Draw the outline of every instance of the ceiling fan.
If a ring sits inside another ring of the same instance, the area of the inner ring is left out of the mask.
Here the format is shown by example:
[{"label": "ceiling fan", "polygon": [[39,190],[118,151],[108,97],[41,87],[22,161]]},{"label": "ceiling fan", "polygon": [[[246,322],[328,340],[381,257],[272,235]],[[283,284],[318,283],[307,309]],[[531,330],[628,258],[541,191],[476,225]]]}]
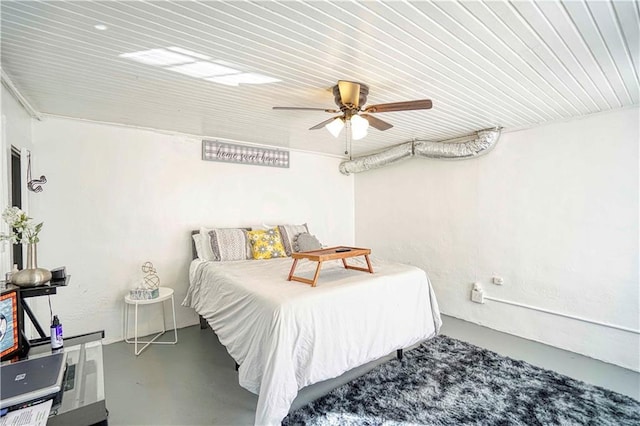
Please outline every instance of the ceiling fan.
[{"label": "ceiling fan", "polygon": [[388,130],[394,126],[370,114],[377,113],[427,109],[432,108],[432,101],[428,99],[372,105],[362,107],[366,103],[369,87],[362,83],[340,80],[332,89],[334,96],[335,102],[339,109],[333,109],[298,107],[273,107],[274,110],[301,110],[322,111],[334,114],[341,113],[310,128],[309,130],[314,130],[326,127],[334,137],[338,137],[346,123],[350,126],[353,140],[357,140],[366,136],[369,125],[381,131]]}]

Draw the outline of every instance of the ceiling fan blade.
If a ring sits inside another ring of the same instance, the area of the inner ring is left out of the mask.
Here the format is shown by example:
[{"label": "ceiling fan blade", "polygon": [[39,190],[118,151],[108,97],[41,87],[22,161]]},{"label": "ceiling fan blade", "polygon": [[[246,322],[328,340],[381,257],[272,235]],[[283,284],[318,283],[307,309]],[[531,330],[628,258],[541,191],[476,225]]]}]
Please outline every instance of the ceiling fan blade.
[{"label": "ceiling fan blade", "polygon": [[360,90],[360,84],[355,82],[346,81],[340,80],[338,82],[338,86],[342,103],[342,104],[347,105],[351,105],[357,108],[359,106]]},{"label": "ceiling fan blade", "polygon": [[428,109],[432,108],[432,101],[428,99],[420,100],[390,103],[381,104],[369,106],[363,111],[369,113],[390,112],[399,111],[415,110],[424,109]]},{"label": "ceiling fan blade", "polygon": [[377,118],[371,115],[365,114],[361,114],[361,117],[365,118],[369,123],[370,125],[378,130],[384,131],[389,129],[393,127],[393,125]]},{"label": "ceiling fan blade", "polygon": [[318,108],[300,107],[272,107],[272,109],[277,110],[303,110],[318,111],[322,111],[330,113],[337,113],[340,111],[333,109]]},{"label": "ceiling fan blade", "polygon": [[320,129],[324,127],[331,122],[340,117],[341,116],[337,116],[326,120],[310,128],[309,130],[313,130]]}]

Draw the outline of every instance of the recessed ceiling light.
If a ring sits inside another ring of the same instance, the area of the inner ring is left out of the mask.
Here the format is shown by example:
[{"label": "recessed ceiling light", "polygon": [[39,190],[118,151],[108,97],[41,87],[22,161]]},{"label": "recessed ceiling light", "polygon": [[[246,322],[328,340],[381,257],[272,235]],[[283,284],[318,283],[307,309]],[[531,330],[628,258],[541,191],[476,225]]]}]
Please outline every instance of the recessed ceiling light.
[{"label": "recessed ceiling light", "polygon": [[194,77],[199,78],[217,76],[240,73],[240,71],[209,62],[201,61],[191,63],[167,68],[167,69],[184,74]]},{"label": "recessed ceiling light", "polygon": [[96,30],[103,31],[108,29],[108,27],[106,25],[102,24],[97,24],[93,26]]},{"label": "recessed ceiling light", "polygon": [[161,49],[153,49],[129,53],[125,53],[118,56],[129,59],[149,65],[165,66],[188,63],[194,61],[194,58],[160,48]]},{"label": "recessed ceiling light", "polygon": [[201,54],[178,47],[168,47],[169,50],[183,54],[196,58],[206,60],[212,59],[210,57],[205,55]]},{"label": "recessed ceiling light", "polygon": [[275,78],[260,74],[256,73],[241,73],[237,74],[226,75],[208,78],[205,78],[205,80],[210,81],[217,83],[222,84],[233,86],[237,86],[240,84],[265,84],[269,83],[280,82],[281,80]]}]

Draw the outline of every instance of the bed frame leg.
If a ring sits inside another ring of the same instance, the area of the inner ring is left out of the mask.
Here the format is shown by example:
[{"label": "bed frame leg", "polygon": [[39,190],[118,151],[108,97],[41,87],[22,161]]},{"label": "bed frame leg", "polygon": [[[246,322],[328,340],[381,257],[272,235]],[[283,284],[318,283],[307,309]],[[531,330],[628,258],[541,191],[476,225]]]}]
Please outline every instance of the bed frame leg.
[{"label": "bed frame leg", "polygon": [[397,352],[397,359],[402,360],[403,358],[403,349],[398,349]]},{"label": "bed frame leg", "polygon": [[200,329],[206,329],[208,324],[207,323],[207,322],[200,314],[199,319],[200,325]]},{"label": "bed frame leg", "polygon": [[235,371],[238,371],[239,369],[239,364],[237,363],[235,363]]}]

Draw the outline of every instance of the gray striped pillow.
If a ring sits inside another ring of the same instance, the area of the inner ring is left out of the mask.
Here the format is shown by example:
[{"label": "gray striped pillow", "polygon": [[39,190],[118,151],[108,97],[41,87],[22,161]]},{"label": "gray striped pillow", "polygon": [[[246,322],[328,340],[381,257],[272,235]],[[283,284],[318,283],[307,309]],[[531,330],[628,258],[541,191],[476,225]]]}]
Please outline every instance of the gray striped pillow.
[{"label": "gray striped pillow", "polygon": [[247,252],[247,239],[244,229],[236,228],[219,228],[211,231],[209,233],[211,241],[211,246],[215,259],[222,261],[244,260],[251,258],[250,253]]},{"label": "gray striped pillow", "polygon": [[299,233],[309,233],[308,228],[306,223],[302,225],[278,225],[278,229],[280,233],[287,256],[291,256],[292,252],[298,252],[292,248],[296,237]]}]

